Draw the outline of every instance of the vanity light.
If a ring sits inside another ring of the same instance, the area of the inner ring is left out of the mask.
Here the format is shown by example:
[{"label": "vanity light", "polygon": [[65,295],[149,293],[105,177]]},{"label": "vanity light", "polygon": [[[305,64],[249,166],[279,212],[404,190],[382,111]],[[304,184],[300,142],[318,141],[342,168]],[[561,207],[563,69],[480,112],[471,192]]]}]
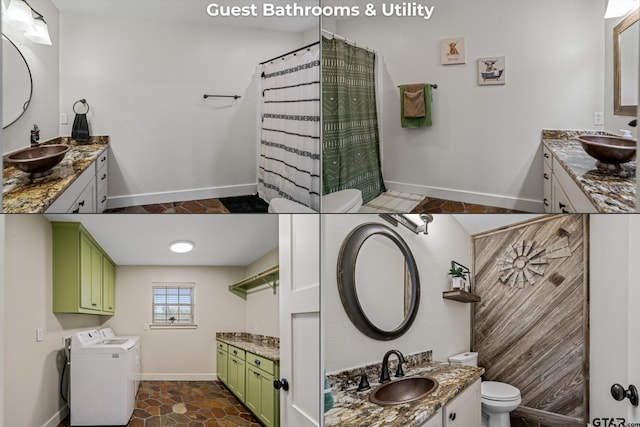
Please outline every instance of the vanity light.
[{"label": "vanity light", "polygon": [[38,12],[29,5],[26,0],[12,0],[5,12],[5,7],[4,0],[2,0],[3,4],[3,20],[10,26],[20,31],[24,32],[26,38],[36,43],[47,45],[52,45],[49,34],[48,27],[43,15]]},{"label": "vanity light", "polygon": [[172,252],[179,253],[187,253],[193,250],[194,246],[195,246],[193,242],[183,240],[181,241],[176,241],[170,244],[170,249]]},{"label": "vanity light", "polygon": [[605,14],[604,18],[606,19],[620,17],[625,15],[635,9],[639,7],[639,0],[609,0]]}]

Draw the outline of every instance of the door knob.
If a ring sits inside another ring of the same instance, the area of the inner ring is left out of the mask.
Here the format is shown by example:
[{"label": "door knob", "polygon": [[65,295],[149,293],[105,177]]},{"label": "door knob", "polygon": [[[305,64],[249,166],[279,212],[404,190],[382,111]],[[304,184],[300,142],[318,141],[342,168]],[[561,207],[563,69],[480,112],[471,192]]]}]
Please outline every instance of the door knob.
[{"label": "door knob", "polygon": [[628,398],[633,406],[638,406],[639,400],[638,391],[634,385],[629,386],[628,390],[625,390],[624,387],[616,383],[611,388],[611,394],[614,399],[618,401],[622,401],[626,398]]},{"label": "door knob", "polygon": [[287,380],[283,378],[284,379],[279,380],[275,379],[273,384],[275,389],[279,390],[280,389],[282,388],[282,390],[287,391],[289,390],[289,384]]}]

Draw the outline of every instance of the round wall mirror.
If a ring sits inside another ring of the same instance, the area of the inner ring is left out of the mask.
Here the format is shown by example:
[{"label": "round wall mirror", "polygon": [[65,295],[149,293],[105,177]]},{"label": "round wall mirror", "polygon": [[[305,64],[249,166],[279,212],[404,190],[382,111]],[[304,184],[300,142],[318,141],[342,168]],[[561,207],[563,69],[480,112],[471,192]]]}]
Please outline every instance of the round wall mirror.
[{"label": "round wall mirror", "polygon": [[367,223],[355,228],[344,241],[340,251],[338,262],[338,287],[343,306],[352,323],[367,336],[379,340],[392,340],[404,334],[410,327],[416,316],[420,299],[420,287],[417,266],[408,245],[395,231],[383,224]]},{"label": "round wall mirror", "polygon": [[2,39],[3,44],[2,49],[3,60],[2,65],[3,76],[2,81],[2,97],[3,107],[2,112],[3,118],[2,123],[3,129],[14,123],[24,114],[28,107],[31,100],[33,90],[32,77],[31,72],[24,57],[16,45],[3,34]]}]

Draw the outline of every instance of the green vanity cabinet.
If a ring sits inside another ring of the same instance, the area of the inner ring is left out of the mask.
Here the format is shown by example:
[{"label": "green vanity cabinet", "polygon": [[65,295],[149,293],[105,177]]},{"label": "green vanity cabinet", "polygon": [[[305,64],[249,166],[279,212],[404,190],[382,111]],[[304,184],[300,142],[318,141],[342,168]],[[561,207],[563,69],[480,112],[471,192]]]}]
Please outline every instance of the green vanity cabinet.
[{"label": "green vanity cabinet", "polygon": [[278,365],[272,361],[261,357],[252,353],[246,352],[246,393],[245,404],[259,419],[266,427],[274,427],[279,425],[279,393],[273,387],[274,380],[278,377]]},{"label": "green vanity cabinet", "polygon": [[53,311],[57,313],[77,313],[107,315],[112,315],[115,311],[115,264],[80,223],[70,222],[52,222],[53,258]]},{"label": "green vanity cabinet", "polygon": [[216,373],[218,380],[219,380],[226,384],[228,380],[228,374],[227,376],[228,368],[228,345],[225,343],[216,340]]},{"label": "green vanity cabinet", "polygon": [[241,402],[244,402],[245,396],[245,351],[236,347],[229,345],[228,350],[227,379],[227,385],[232,392],[236,395]]}]

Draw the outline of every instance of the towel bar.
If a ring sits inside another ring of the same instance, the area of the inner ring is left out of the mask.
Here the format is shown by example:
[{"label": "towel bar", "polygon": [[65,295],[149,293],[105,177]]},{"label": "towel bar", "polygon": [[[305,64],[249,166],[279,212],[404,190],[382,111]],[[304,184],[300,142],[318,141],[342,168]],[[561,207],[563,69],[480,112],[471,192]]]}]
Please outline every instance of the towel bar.
[{"label": "towel bar", "polygon": [[204,94],[203,97],[205,99],[212,97],[225,98],[232,98],[237,99],[242,97],[239,95],[218,95]]}]

